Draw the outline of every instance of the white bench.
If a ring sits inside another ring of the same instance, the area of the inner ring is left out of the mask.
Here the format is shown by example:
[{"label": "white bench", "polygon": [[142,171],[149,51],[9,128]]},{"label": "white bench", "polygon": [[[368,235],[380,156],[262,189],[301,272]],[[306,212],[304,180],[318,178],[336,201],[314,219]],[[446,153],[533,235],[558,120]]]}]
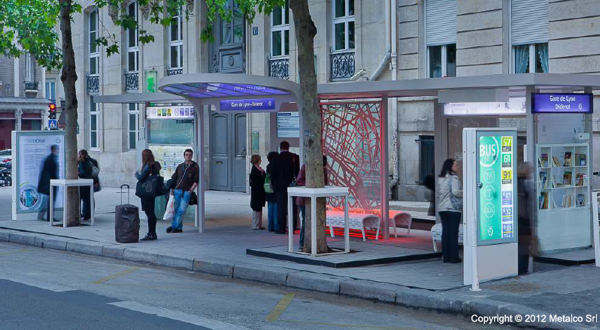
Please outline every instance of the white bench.
[{"label": "white bench", "polygon": [[[442,224],[440,223],[436,223],[431,229],[432,240],[433,244],[433,248],[435,252],[438,252],[437,243],[442,241]],[[463,226],[462,222],[459,226],[458,243],[459,245],[463,245]]]},{"label": "white bench", "polygon": [[[380,219],[377,215],[371,214],[353,213],[349,213],[349,228],[352,229],[361,230],[363,239],[363,241],[366,241],[365,228],[370,228],[373,230],[377,229],[376,239],[378,239],[380,228]],[[337,211],[327,211],[326,222],[330,229],[330,233],[331,237],[335,237],[333,228],[338,227],[345,228],[344,217],[344,213]]]}]

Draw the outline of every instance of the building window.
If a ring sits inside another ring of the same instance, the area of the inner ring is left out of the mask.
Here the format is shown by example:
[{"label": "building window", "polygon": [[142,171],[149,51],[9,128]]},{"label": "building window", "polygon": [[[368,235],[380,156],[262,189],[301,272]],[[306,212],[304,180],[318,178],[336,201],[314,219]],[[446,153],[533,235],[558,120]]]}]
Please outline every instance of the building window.
[{"label": "building window", "polygon": [[434,136],[420,136],[418,141],[420,145],[420,152],[419,175],[419,184],[424,183],[425,177],[432,174],[435,178],[434,167]]},{"label": "building window", "polygon": [[514,73],[549,73],[548,48],[548,43],[536,43],[538,44],[519,45],[514,47]]},{"label": "building window", "polygon": [[89,49],[88,47],[89,55],[89,75],[99,75],[99,59],[100,53],[98,45],[97,46],[96,41],[99,36],[98,32],[99,26],[98,10],[96,9],[89,13]]},{"label": "building window", "polygon": [[448,45],[432,46],[428,47],[428,62],[429,70],[428,70],[430,78],[448,77],[456,77],[456,44],[450,44]]},{"label": "building window", "polygon": [[[139,53],[138,46],[138,32],[137,28],[131,28],[127,30],[127,72],[138,72]],[[138,2],[134,1],[127,6],[127,14],[137,22],[138,18],[137,11],[137,3]]]},{"label": "building window", "polygon": [[50,101],[53,103],[56,103],[56,82],[53,78],[52,80],[46,80],[45,85],[45,97]]},{"label": "building window", "polygon": [[128,149],[136,149],[137,138],[138,134],[138,127],[139,105],[136,103],[129,103],[128,108],[128,119],[129,125],[128,132],[128,138],[129,142]]},{"label": "building window", "polygon": [[34,82],[34,78],[35,74],[34,75],[35,68],[34,59],[32,55],[28,53],[25,56],[25,81],[28,82]]},{"label": "building window", "polygon": [[180,8],[177,16],[173,18],[173,20],[169,28],[169,47],[170,49],[169,54],[170,58],[169,65],[171,69],[183,68],[183,30],[182,9]]},{"label": "building window", "polygon": [[223,20],[221,22],[221,39],[220,41],[221,45],[230,44],[236,44],[244,42],[244,19],[243,14],[238,5],[233,0],[229,0],[227,6],[228,10],[232,10],[232,17],[230,22]]},{"label": "building window", "polygon": [[333,20],[334,42],[334,50],[339,51],[355,49],[355,32],[354,26],[355,22],[354,13],[354,0],[334,0],[334,10],[333,8],[334,16]]},{"label": "building window", "polygon": [[290,27],[289,22],[289,0],[286,0],[285,6],[275,8],[271,16],[271,53],[272,57],[281,57],[289,55],[289,31]]},{"label": "building window", "polygon": [[99,117],[98,104],[90,100],[90,149],[99,149]]}]

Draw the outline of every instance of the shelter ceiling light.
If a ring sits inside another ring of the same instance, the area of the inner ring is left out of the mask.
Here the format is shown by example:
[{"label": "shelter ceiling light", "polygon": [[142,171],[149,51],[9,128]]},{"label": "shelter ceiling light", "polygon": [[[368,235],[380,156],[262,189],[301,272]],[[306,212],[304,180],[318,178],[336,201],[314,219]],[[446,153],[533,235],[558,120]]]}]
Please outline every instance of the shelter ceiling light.
[{"label": "shelter ceiling light", "polygon": [[442,90],[438,92],[438,103],[457,103],[480,102],[509,102],[509,89],[463,89],[461,90]]}]

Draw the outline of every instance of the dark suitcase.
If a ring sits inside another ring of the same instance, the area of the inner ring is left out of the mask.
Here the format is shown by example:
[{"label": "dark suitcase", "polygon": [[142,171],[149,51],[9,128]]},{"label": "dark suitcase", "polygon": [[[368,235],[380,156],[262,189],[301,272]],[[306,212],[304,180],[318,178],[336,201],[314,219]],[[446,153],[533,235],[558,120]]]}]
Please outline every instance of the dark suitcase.
[{"label": "dark suitcase", "polygon": [[[121,187],[121,205],[117,205],[115,209],[115,238],[118,243],[134,243],[139,241],[140,220],[139,213],[139,209],[137,206],[130,204],[129,195],[130,186],[124,183]],[[123,204],[123,187],[127,187],[128,200],[128,204]]]}]

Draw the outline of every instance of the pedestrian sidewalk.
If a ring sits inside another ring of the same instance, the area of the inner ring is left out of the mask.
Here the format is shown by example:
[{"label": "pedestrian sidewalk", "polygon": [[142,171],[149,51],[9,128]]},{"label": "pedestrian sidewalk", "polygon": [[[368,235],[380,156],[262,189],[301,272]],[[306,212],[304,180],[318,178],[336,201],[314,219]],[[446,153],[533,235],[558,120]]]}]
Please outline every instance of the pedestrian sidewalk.
[{"label": "pedestrian sidewalk", "polygon": [[[474,314],[491,316],[502,315],[512,316],[513,324],[517,315],[540,315],[534,323],[519,323],[540,328],[574,329],[595,328],[596,322],[585,322],[585,314],[595,314],[600,308],[600,269],[590,266],[564,267],[560,266],[544,267],[536,264],[533,270],[542,270],[527,276],[507,279],[482,284],[482,292],[472,292],[462,285],[462,264],[444,264],[438,259],[338,269],[246,255],[246,249],[276,247],[287,250],[287,235],[278,235],[265,231],[250,231],[251,217],[248,195],[237,193],[207,192],[207,231],[201,235],[193,225],[193,219],[186,219],[183,234],[165,234],[168,224],[161,220],[158,225],[158,240],[133,244],[119,244],[114,241],[114,207],[121,199],[116,189],[105,189],[96,195],[97,217],[95,226],[84,226],[67,228],[53,227],[42,221],[10,221],[10,189],[0,189],[0,241],[15,243],[139,262],[296,288],[351,296],[408,306],[470,315]],[[416,230],[410,236],[386,241],[370,240],[366,243],[352,237],[351,248],[361,250],[374,246],[391,248],[412,242],[412,248],[432,250],[427,232]],[[551,314],[584,316],[583,322],[569,323],[547,323]],[[333,245],[341,243],[339,238],[327,240]],[[145,234],[147,228],[144,221],[140,233]],[[546,322],[542,322],[541,315],[546,315]]]}]

